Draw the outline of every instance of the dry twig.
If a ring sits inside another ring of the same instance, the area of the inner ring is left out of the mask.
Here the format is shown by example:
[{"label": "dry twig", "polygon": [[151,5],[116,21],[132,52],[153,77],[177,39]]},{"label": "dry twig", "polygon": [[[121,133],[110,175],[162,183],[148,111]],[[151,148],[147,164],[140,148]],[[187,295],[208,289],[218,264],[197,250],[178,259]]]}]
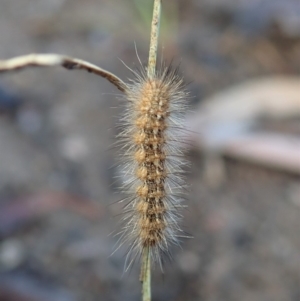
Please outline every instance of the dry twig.
[{"label": "dry twig", "polygon": [[106,79],[119,89],[119,90],[126,93],[127,86],[122,80],[113,74],[97,66],[86,61],[61,55],[55,54],[30,54],[28,55],[21,56],[6,60],[0,60],[0,72],[3,72],[16,70],[34,66],[61,66],[69,70],[78,69],[82,69],[95,74],[102,77]]}]

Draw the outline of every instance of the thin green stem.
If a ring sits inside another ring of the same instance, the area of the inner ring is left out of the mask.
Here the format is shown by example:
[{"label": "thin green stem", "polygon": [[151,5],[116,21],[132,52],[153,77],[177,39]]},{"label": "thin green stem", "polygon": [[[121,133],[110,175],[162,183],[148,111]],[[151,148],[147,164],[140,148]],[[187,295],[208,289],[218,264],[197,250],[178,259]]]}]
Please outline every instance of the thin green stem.
[{"label": "thin green stem", "polygon": [[142,287],[142,301],[151,301],[151,260],[149,247],[148,247],[143,250],[142,261],[141,275]]},{"label": "thin green stem", "polygon": [[153,16],[152,21],[151,30],[150,47],[149,52],[148,71],[147,69],[148,77],[150,78],[154,77],[155,73],[157,56],[158,43],[158,39],[160,26],[161,12],[161,8],[162,0],[154,0]]}]

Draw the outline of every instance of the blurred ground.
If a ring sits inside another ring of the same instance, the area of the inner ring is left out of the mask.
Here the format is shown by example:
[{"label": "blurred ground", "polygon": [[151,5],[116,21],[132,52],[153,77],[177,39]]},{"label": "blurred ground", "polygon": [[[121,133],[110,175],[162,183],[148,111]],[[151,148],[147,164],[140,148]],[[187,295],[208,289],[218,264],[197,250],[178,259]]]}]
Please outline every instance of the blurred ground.
[{"label": "blurred ground", "polygon": [[[116,90],[102,79],[79,71],[70,72],[56,68],[28,70],[18,73],[1,75],[0,82],[0,300],[57,301],[90,300],[139,300],[138,266],[123,276],[124,250],[111,255],[116,239],[111,233],[117,228],[119,207],[110,205],[122,197],[117,191],[115,151],[110,149],[117,131],[114,127],[122,110]],[[184,214],[185,229],[195,237],[184,242],[182,249],[174,249],[174,261],[167,263],[163,276],[157,268],[153,280],[153,300],[258,301],[300,300],[300,176],[248,164],[234,159],[222,159],[226,176],[220,183],[207,182],[207,161],[204,155],[195,150],[190,152],[193,168],[188,180],[194,187],[188,197],[189,208]],[[179,0],[164,2],[164,17],[162,25],[162,51],[164,59],[180,65],[192,97],[190,101],[193,109],[205,96],[248,79],[270,75],[300,75],[300,5],[298,0],[257,0],[253,1],[231,0]],[[130,77],[130,71],[122,64],[121,59],[131,68],[139,67],[134,44],[142,61],[146,63],[152,1],[105,0],[0,0],[0,58],[6,58],[32,52],[49,52],[67,54],[91,61],[115,73],[124,79]],[[293,133],[299,136],[299,119],[265,122],[256,125],[263,128],[298,129]]]}]

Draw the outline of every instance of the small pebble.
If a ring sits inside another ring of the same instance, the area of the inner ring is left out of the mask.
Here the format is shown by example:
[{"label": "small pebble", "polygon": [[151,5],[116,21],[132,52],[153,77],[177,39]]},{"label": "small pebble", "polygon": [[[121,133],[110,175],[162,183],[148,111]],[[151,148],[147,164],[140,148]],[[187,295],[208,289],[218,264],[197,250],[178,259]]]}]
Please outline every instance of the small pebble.
[{"label": "small pebble", "polygon": [[178,259],[178,263],[180,268],[183,272],[188,274],[197,273],[200,267],[200,259],[198,255],[193,252],[190,252],[188,251],[181,254]]},{"label": "small pebble", "polygon": [[61,148],[62,153],[66,158],[71,160],[74,161],[80,161],[85,158],[88,154],[89,153],[89,149],[88,145],[86,141],[83,137],[77,136],[70,136],[72,137],[68,137],[62,141]]},{"label": "small pebble", "polygon": [[4,267],[5,269],[10,270],[15,268],[19,266],[23,261],[25,256],[23,244],[18,240],[14,239],[8,239],[3,242],[0,246],[0,266]]}]

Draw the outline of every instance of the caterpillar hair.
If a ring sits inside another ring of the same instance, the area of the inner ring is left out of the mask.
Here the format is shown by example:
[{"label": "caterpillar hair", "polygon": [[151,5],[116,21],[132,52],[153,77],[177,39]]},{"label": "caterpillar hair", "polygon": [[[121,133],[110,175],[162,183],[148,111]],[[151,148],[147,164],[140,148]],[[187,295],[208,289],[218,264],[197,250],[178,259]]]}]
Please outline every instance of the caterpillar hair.
[{"label": "caterpillar hair", "polygon": [[181,194],[185,183],[183,176],[183,169],[186,165],[183,154],[184,143],[181,129],[183,129],[183,119],[186,106],[187,93],[182,79],[178,72],[178,68],[162,67],[162,70],[158,71],[150,79],[144,70],[140,73],[134,72],[135,77],[128,86],[126,93],[126,110],[121,122],[124,128],[117,138],[123,145],[121,149],[122,169],[122,177],[124,181],[123,191],[128,195],[127,202],[124,206],[125,215],[123,221],[124,225],[120,237],[120,246],[129,241],[130,245],[126,259],[125,266],[125,271],[132,265],[135,259],[141,257],[144,249],[148,248],[152,259],[162,267],[164,254],[170,255],[170,244],[178,245],[181,237],[185,236],[179,225],[182,202]]}]

